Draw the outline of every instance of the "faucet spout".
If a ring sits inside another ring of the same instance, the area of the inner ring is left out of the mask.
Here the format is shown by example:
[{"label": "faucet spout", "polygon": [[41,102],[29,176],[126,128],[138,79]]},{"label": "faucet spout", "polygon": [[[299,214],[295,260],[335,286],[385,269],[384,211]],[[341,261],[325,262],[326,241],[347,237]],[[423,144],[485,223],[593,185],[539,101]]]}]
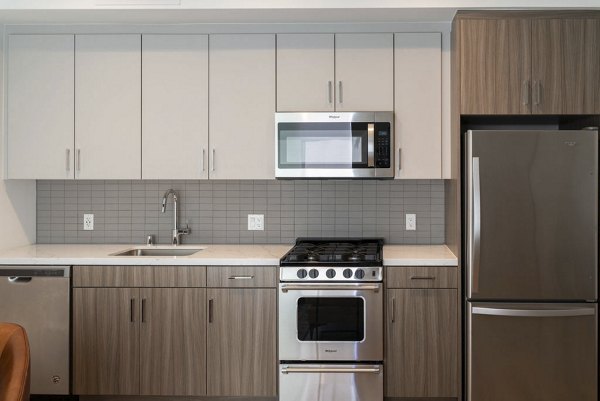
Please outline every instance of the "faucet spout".
[{"label": "faucet spout", "polygon": [[184,229],[178,229],[178,212],[177,208],[178,198],[177,193],[172,189],[170,189],[165,192],[162,201],[161,213],[165,213],[166,209],[166,205],[169,197],[172,196],[173,200],[173,220],[172,241],[172,245],[179,245],[181,242],[181,235],[187,235],[190,231],[189,226]]}]

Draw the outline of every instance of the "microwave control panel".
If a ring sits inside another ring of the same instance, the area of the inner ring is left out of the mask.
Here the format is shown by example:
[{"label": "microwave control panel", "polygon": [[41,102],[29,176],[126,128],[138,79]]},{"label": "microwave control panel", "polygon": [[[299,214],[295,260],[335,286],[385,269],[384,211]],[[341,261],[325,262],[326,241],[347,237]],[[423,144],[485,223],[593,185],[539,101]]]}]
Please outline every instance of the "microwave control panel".
[{"label": "microwave control panel", "polygon": [[391,163],[391,136],[389,123],[377,123],[375,129],[376,129],[375,142],[375,164],[376,168],[389,168]]}]

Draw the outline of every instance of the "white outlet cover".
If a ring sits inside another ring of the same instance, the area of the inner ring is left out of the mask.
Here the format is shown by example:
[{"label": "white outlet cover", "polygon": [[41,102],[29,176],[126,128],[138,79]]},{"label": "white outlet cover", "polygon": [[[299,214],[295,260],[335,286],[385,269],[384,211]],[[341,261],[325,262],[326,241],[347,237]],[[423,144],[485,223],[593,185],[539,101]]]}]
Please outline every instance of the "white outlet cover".
[{"label": "white outlet cover", "polygon": [[248,217],[248,230],[254,231],[258,230],[259,231],[263,231],[264,229],[264,215],[262,214],[249,214]]},{"label": "white outlet cover", "polygon": [[406,230],[409,231],[415,231],[416,229],[416,214],[406,214],[406,218],[405,220],[406,226]]},{"label": "white outlet cover", "polygon": [[83,219],[83,230],[93,230],[94,228],[94,214],[84,214]]}]

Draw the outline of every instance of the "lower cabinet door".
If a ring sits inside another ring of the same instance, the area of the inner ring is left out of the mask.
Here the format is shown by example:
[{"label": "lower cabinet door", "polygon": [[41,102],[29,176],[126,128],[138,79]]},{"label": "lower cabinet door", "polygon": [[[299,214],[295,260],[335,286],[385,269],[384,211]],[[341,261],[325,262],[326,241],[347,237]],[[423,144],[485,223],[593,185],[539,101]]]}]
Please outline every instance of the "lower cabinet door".
[{"label": "lower cabinet door", "polygon": [[80,395],[134,395],[139,393],[139,339],[140,319],[138,311],[140,290],[133,288],[74,288],[73,293],[73,393]]},{"label": "lower cabinet door", "polygon": [[206,394],[206,289],[198,288],[145,288],[140,290],[140,372],[141,395],[186,396],[201,396]]},{"label": "lower cabinet door", "polygon": [[207,392],[209,396],[276,396],[277,371],[276,336],[276,289],[208,289],[208,299],[207,380]]},{"label": "lower cabinet door", "polygon": [[385,397],[457,397],[458,389],[458,328],[457,289],[392,289],[387,291],[387,299],[385,379]]}]

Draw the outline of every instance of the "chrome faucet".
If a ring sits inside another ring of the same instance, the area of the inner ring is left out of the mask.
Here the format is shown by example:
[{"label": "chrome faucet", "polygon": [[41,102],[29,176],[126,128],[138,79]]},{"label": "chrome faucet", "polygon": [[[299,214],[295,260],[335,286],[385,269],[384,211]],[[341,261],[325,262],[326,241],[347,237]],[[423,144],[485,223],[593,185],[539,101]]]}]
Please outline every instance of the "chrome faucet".
[{"label": "chrome faucet", "polygon": [[165,214],[167,201],[170,195],[173,197],[173,220],[172,241],[172,245],[180,245],[181,241],[181,236],[189,234],[191,230],[187,224],[185,229],[179,229],[178,226],[177,204],[178,198],[177,193],[172,189],[170,189],[165,192],[162,202],[162,207],[161,212]]}]

